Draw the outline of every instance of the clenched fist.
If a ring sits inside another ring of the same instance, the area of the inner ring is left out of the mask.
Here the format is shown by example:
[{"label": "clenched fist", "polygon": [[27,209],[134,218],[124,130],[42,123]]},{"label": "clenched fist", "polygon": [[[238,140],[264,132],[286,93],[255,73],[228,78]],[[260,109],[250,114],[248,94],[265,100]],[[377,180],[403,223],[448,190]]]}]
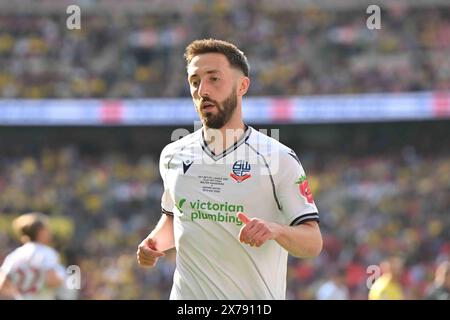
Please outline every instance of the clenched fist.
[{"label": "clenched fist", "polygon": [[137,260],[140,266],[145,267],[151,267],[155,266],[159,258],[165,255],[165,253],[157,250],[156,245],[153,239],[151,238],[147,238],[142,241],[138,247],[137,254]]},{"label": "clenched fist", "polygon": [[278,235],[279,225],[275,223],[256,218],[251,219],[241,212],[236,215],[244,224],[240,231],[239,236],[239,240],[243,243],[258,247],[262,246],[266,241],[270,240],[274,240]]}]

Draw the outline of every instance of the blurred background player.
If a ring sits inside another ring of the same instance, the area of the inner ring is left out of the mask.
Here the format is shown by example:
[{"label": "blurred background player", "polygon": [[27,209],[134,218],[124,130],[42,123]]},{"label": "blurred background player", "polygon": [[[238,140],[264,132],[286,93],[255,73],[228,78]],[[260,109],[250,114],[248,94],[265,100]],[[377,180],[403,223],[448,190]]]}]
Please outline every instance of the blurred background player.
[{"label": "blurred background player", "polygon": [[328,280],[327,280],[321,285],[319,287],[316,294],[316,300],[349,300],[349,293],[345,283],[345,272],[344,268],[339,268],[338,270],[332,269],[329,272]]},{"label": "blurred background player", "polygon": [[379,278],[375,280],[369,291],[369,300],[401,300],[405,299],[405,295],[403,291],[401,280],[402,276],[404,272],[404,262],[402,258],[397,256],[392,256],[381,263],[380,266],[382,274]]},{"label": "blurred background player", "polygon": [[450,300],[450,261],[442,261],[438,266],[435,273],[435,278],[433,286],[430,289],[428,293],[426,298],[430,300]]},{"label": "blurred background player", "polygon": [[56,299],[56,290],[62,286],[65,276],[65,272],[63,267],[59,262],[59,255],[54,249],[50,247],[51,237],[51,232],[47,217],[41,213],[27,213],[16,218],[13,222],[13,227],[14,231],[19,237],[23,245],[17,248],[6,257],[0,269],[0,297],[8,299],[48,299]]}]

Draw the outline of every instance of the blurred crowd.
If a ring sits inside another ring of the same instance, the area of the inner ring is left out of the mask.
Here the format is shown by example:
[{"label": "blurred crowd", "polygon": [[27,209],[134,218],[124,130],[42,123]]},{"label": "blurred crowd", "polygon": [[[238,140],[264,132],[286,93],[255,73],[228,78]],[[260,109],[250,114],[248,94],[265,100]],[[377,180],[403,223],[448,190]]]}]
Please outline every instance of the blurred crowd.
[{"label": "blurred crowd", "polygon": [[[425,299],[433,283],[435,269],[439,263],[450,257],[450,157],[445,155],[429,157],[418,153],[410,146],[390,156],[334,157],[323,166],[306,155],[302,158],[309,177],[311,187],[320,212],[324,249],[319,257],[311,260],[289,258],[287,299],[367,299],[375,268],[392,255],[401,255],[405,265],[399,280],[405,299]],[[74,147],[47,149],[33,155],[1,156],[0,163],[0,262],[18,243],[10,236],[8,224],[11,218],[28,211],[43,211],[54,220],[55,246],[61,253],[65,265],[75,264],[81,267],[82,287],[76,298],[83,299],[168,299],[175,263],[174,251],[160,259],[155,269],[147,270],[138,267],[135,253],[139,243],[155,225],[159,217],[162,188],[157,165],[157,157],[152,154],[131,157],[125,153],[107,152],[95,156],[84,154]]]},{"label": "blurred crowd", "polygon": [[297,291],[292,292],[292,298],[314,298],[324,281],[330,280],[340,285],[350,299],[367,299],[368,290],[385,260],[399,255],[405,265],[400,272],[400,282],[405,299],[425,299],[433,281],[435,270],[438,264],[450,258],[450,160],[448,156],[437,157],[421,156],[411,147],[405,147],[398,155],[371,157],[360,157],[352,159],[333,159],[323,169],[310,172],[310,177],[316,196],[321,218],[321,227],[324,238],[324,252],[309,264],[301,262],[292,266],[292,288],[298,287]]},{"label": "blurred crowd", "polygon": [[170,97],[188,96],[183,55],[185,46],[194,39],[212,37],[228,40],[241,47],[249,58],[252,83],[249,95],[296,95],[435,90],[450,90],[450,7],[422,7],[394,6],[381,8],[381,30],[369,30],[366,25],[367,15],[364,10],[325,10],[314,6],[290,11],[260,8],[257,1],[246,0],[232,6],[226,1],[203,2],[182,13],[156,12],[152,13],[82,12],[80,30],[67,30],[65,12],[42,14],[0,14],[0,97],[13,98],[64,98],[87,97],[111,98]]},{"label": "blurred crowd", "polygon": [[[151,289],[155,280],[171,272],[171,266],[164,268],[164,262],[160,265],[162,272],[157,277],[137,267],[135,257],[136,245],[146,236],[157,221],[160,208],[161,187],[157,162],[152,155],[142,156],[133,160],[129,159],[123,154],[109,154],[101,157],[95,156],[81,156],[76,149],[68,147],[60,150],[44,150],[37,155],[20,157],[2,156],[0,162],[0,217],[13,217],[23,212],[40,211],[48,214],[55,221],[52,225],[55,235],[55,245],[63,254],[63,264],[68,265],[78,265],[82,271],[82,289],[79,298],[94,299],[114,299],[161,298],[161,292],[165,292],[170,282],[168,278],[160,284],[164,287]],[[0,232],[1,243],[10,244],[1,248],[1,260],[17,243],[7,231],[9,219],[4,218]]]}]

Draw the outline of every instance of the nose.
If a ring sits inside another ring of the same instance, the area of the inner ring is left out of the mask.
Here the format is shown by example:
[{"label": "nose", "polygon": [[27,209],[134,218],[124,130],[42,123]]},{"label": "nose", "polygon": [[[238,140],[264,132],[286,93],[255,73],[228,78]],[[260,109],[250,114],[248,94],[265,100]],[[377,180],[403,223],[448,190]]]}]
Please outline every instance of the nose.
[{"label": "nose", "polygon": [[205,81],[202,81],[199,86],[198,91],[199,96],[202,97],[209,97],[210,94],[209,87]]}]

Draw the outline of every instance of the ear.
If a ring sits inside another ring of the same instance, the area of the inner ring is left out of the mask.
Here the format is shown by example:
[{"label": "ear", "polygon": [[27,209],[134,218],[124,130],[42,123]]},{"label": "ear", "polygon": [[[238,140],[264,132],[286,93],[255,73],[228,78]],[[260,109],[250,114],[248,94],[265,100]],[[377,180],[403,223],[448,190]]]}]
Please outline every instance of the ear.
[{"label": "ear", "polygon": [[249,88],[250,84],[250,80],[248,77],[244,76],[243,76],[239,79],[238,92],[238,96],[244,96],[247,92]]}]

